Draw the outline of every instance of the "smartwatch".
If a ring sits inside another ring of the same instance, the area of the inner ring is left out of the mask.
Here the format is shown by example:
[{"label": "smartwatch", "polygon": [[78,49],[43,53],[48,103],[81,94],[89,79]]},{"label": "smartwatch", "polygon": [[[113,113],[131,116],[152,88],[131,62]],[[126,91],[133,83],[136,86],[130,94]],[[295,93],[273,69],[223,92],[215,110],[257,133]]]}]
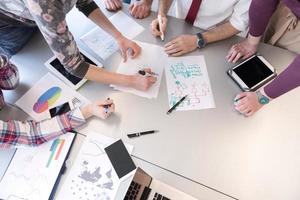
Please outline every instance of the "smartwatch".
[{"label": "smartwatch", "polygon": [[268,104],[270,101],[270,99],[264,95],[260,93],[262,92],[258,91],[255,93],[257,94],[259,103],[262,105]]},{"label": "smartwatch", "polygon": [[202,34],[200,33],[198,33],[196,34],[198,39],[197,40],[197,44],[198,48],[204,48],[206,46],[206,42],[205,39],[204,39]]}]

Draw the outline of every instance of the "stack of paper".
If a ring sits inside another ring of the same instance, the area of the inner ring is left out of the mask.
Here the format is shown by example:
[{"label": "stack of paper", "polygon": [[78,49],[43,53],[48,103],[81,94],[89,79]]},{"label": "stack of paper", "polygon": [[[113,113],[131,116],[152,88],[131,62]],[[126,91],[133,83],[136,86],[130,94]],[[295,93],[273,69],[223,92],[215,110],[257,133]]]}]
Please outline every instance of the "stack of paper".
[{"label": "stack of paper", "polygon": [[171,57],[168,59],[168,63],[165,69],[167,86],[169,101],[169,106],[170,108],[180,100],[183,96],[188,95],[186,99],[175,109],[178,110],[196,110],[210,108],[214,108],[215,106],[213,95],[205,62],[204,56],[188,56],[184,57]]},{"label": "stack of paper", "polygon": [[53,75],[48,73],[43,77],[26,93],[19,99],[16,103],[19,107],[36,120],[41,120],[45,119],[50,118],[49,108],[50,109],[57,106],[67,102],[71,103],[70,107],[78,107],[85,104],[90,103],[87,99],[60,80]]},{"label": "stack of paper", "polygon": [[[88,199],[92,200],[105,199],[115,199],[121,180],[118,177],[111,163],[104,150],[104,148],[116,141],[111,138],[95,133],[89,133],[89,134],[81,148],[75,161],[71,168],[67,177],[60,191],[57,196],[57,199]],[[130,155],[133,150],[133,146],[129,145],[125,145]]]},{"label": "stack of paper", "polygon": [[154,77],[158,78],[157,79],[156,83],[151,86],[148,91],[142,91],[127,87],[112,85],[111,86],[118,90],[125,92],[131,93],[142,97],[151,98],[157,98],[160,86],[162,76],[165,63],[167,59],[167,55],[165,53],[163,48],[156,45],[140,42],[136,42],[142,49],[141,54],[137,58],[133,59],[129,59],[124,63],[122,60],[116,73],[131,75],[137,74],[138,71],[144,68],[150,68],[153,70],[151,71],[158,75]]},{"label": "stack of paper", "polygon": [[53,140],[34,148],[18,148],[0,184],[0,199],[31,200],[36,200],[49,199],[59,175],[75,135],[74,133],[68,133]]},{"label": "stack of paper", "polygon": [[[96,27],[86,34],[84,35],[80,38],[83,42],[86,45],[92,50],[100,57],[105,60],[119,49],[118,45],[114,39],[102,29],[100,27]],[[126,37],[130,39],[132,39],[144,31],[144,28],[123,12],[121,11],[120,11],[108,19],[110,20],[110,22]]]}]

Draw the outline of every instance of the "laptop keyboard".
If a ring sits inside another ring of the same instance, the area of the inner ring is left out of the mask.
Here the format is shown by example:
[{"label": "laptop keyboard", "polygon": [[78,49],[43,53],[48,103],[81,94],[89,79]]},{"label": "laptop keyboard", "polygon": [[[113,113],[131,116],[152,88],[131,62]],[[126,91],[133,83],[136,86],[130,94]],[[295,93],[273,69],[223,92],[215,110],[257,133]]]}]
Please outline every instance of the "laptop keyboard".
[{"label": "laptop keyboard", "polygon": [[128,190],[124,199],[125,200],[137,200],[136,197],[137,199],[137,195],[141,187],[141,185],[133,181],[132,181]]},{"label": "laptop keyboard", "polygon": [[[132,181],[128,190],[124,199],[125,200],[138,200],[137,197],[137,193],[138,195],[140,188],[141,190],[141,185],[133,181]],[[154,198],[153,196],[153,200],[170,200],[170,199],[158,193],[155,193]],[[144,188],[148,191],[144,192],[146,191],[143,192],[147,193],[144,198],[144,195],[143,194],[141,198],[143,199],[147,199],[147,197],[149,194],[151,190],[150,188]]]},{"label": "laptop keyboard", "polygon": [[156,193],[155,194],[153,200],[171,200],[168,198],[163,196],[163,195]]}]

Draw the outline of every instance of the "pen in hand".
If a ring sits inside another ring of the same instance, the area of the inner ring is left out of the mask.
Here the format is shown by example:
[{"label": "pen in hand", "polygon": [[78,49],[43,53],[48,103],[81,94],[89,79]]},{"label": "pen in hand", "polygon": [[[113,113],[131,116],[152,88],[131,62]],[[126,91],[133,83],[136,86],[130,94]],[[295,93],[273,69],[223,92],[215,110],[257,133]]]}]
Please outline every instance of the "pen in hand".
[{"label": "pen in hand", "polygon": [[140,70],[137,72],[141,75],[146,76],[144,75],[154,76],[158,76],[158,74],[153,72],[147,72],[144,70]]},{"label": "pen in hand", "polygon": [[158,15],[157,20],[158,18],[159,29],[161,33],[160,37],[163,42],[164,40],[164,33],[162,29],[162,24],[163,24],[162,20],[162,16],[160,15]]}]

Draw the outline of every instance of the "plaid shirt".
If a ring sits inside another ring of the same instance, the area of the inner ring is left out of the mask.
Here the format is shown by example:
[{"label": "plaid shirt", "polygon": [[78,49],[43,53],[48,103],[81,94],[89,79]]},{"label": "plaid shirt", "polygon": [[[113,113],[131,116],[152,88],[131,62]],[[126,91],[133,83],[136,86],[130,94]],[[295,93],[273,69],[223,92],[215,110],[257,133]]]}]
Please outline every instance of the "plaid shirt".
[{"label": "plaid shirt", "polygon": [[77,108],[62,115],[54,117],[55,118],[44,120],[40,122],[31,120],[26,122],[14,121],[13,120],[6,122],[0,120],[0,148],[15,148],[19,146],[36,146],[53,139],[58,136],[66,133],[85,123],[85,120],[79,108]]},{"label": "plaid shirt", "polygon": [[0,110],[5,104],[3,94],[1,90],[1,89],[8,90],[14,89],[18,84],[19,82],[19,75],[18,70],[15,65],[14,65],[8,61],[8,60],[4,55],[0,55]]}]

